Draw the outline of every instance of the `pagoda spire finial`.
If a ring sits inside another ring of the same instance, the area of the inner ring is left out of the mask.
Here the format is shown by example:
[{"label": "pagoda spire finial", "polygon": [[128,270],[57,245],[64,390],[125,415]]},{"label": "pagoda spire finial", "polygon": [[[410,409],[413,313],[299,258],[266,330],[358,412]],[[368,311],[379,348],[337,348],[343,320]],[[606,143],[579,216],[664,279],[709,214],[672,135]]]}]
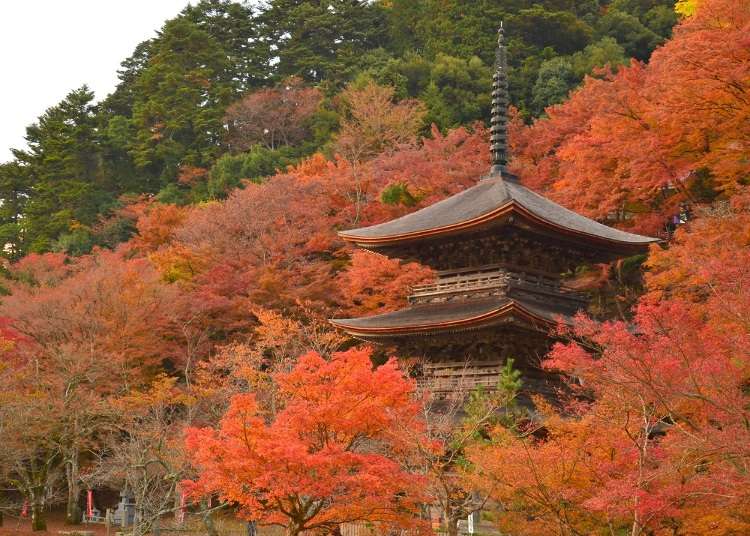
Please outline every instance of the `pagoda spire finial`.
[{"label": "pagoda spire finial", "polygon": [[509,102],[507,67],[503,25],[501,21],[498,33],[495,67],[493,78],[490,137],[491,141],[491,157],[492,165],[490,175],[502,175],[506,172],[507,156],[507,110]]}]

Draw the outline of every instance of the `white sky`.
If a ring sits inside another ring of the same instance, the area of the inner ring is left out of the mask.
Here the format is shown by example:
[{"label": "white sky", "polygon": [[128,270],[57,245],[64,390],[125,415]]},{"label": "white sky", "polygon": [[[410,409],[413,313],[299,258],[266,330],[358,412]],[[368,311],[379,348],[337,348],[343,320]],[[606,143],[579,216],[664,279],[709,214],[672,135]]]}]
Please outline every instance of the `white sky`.
[{"label": "white sky", "polygon": [[70,91],[86,83],[96,94],[97,99],[101,99],[113,90],[117,82],[116,73],[121,61],[130,55],[137,44],[153,36],[166,20],[173,17],[188,4],[188,0],[18,0],[2,2],[2,13],[0,17],[0,84],[0,163],[11,159],[10,147],[25,148],[25,127],[35,121],[47,108],[56,104]]}]

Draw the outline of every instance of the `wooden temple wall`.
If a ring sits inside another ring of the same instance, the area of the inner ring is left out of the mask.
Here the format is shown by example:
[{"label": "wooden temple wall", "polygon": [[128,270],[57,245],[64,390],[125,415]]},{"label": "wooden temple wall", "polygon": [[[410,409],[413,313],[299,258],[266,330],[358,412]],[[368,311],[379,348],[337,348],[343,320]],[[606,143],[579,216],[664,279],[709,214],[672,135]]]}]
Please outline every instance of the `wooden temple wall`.
[{"label": "wooden temple wall", "polygon": [[586,260],[591,255],[584,251],[577,251],[571,256],[570,247],[557,238],[546,239],[537,235],[527,234],[520,230],[513,230],[501,234],[489,232],[472,236],[470,240],[463,237],[454,240],[448,239],[423,243],[418,246],[419,256],[423,263],[435,267],[440,270],[452,270],[464,268],[468,266],[480,266],[490,264],[500,264],[512,267],[533,267],[533,271],[547,274],[552,277],[575,268],[572,258],[576,264]]},{"label": "wooden temple wall", "polygon": [[552,342],[546,334],[529,330],[520,330],[515,327],[494,326],[485,329],[428,337],[413,337],[406,345],[404,340],[394,351],[395,355],[410,356],[410,361],[419,364],[416,368],[418,385],[440,396],[463,392],[467,393],[479,387],[488,390],[495,388],[508,358],[514,359],[514,368],[522,372],[523,392],[540,394],[546,397],[551,397],[558,385],[556,377],[541,368],[541,362],[548,351]]}]

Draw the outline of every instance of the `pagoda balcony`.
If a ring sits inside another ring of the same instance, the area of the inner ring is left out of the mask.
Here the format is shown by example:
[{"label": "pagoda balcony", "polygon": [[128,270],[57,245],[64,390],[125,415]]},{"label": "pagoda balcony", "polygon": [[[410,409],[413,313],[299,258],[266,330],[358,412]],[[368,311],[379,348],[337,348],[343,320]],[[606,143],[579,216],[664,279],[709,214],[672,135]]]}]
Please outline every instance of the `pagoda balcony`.
[{"label": "pagoda balcony", "polygon": [[[438,399],[453,394],[465,395],[479,388],[487,392],[495,391],[498,386],[498,381],[505,366],[505,359],[493,359],[491,360],[475,360],[428,362],[422,365],[422,373],[417,379],[417,384],[420,389],[429,390]],[[523,367],[525,389],[547,396],[552,397],[556,391],[557,384],[553,382],[550,374],[537,367]]]},{"label": "pagoda balcony", "polygon": [[490,361],[470,364],[466,361],[429,363],[424,363],[422,373],[417,379],[417,383],[420,388],[428,389],[433,392],[445,392],[468,391],[481,387],[490,390],[494,389],[497,385],[498,379],[504,366],[504,360]]},{"label": "pagoda balcony", "polygon": [[496,296],[521,297],[531,298],[535,301],[550,301],[576,310],[587,307],[587,296],[561,284],[560,279],[540,274],[510,269],[496,265],[480,267],[438,272],[438,277],[434,282],[412,287],[409,299],[410,305],[417,305],[439,303]]}]

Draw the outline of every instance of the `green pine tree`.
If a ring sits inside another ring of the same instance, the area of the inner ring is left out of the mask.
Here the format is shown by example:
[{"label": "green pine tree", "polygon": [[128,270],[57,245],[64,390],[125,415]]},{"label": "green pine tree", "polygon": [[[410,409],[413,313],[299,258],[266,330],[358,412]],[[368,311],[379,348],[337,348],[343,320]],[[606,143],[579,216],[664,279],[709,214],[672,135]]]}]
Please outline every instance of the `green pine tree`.
[{"label": "green pine tree", "polygon": [[27,201],[31,192],[28,169],[17,162],[11,162],[0,165],[0,255],[13,260],[18,259],[24,252],[23,217]]},{"label": "green pine tree", "polygon": [[362,55],[373,49],[384,47],[387,43],[387,30],[385,14],[379,4],[360,0],[269,0],[267,9],[259,16],[264,25],[263,35],[267,43],[275,49],[274,55],[279,59],[275,66],[275,74],[279,79],[294,75],[315,83],[326,82],[331,88],[339,88],[354,78],[359,69]]},{"label": "green pine tree", "polygon": [[183,10],[178,18],[183,18],[193,23],[208,34],[221,46],[228,56],[228,67],[231,79],[235,82],[235,89],[241,92],[271,84],[271,67],[270,62],[271,54],[269,43],[262,39],[260,25],[255,8],[250,4],[227,0],[202,0],[193,6],[189,5]]},{"label": "green pine tree", "polygon": [[69,94],[57,105],[50,108],[39,118],[38,122],[28,127],[26,131],[28,150],[13,150],[19,163],[24,165],[29,179],[29,197],[24,207],[23,222],[25,248],[33,252],[48,251],[62,234],[91,225],[96,222],[99,214],[113,201],[101,171],[101,156],[98,143],[96,108],[93,103],[94,95],[85,85]]},{"label": "green pine tree", "polygon": [[129,149],[136,165],[141,171],[157,177],[162,187],[174,182],[181,166],[209,167],[221,152],[222,118],[225,108],[235,92],[226,52],[208,33],[189,20],[178,18],[167,23],[158,40],[154,43],[148,65],[141,71],[135,84],[132,124],[135,137]]}]

